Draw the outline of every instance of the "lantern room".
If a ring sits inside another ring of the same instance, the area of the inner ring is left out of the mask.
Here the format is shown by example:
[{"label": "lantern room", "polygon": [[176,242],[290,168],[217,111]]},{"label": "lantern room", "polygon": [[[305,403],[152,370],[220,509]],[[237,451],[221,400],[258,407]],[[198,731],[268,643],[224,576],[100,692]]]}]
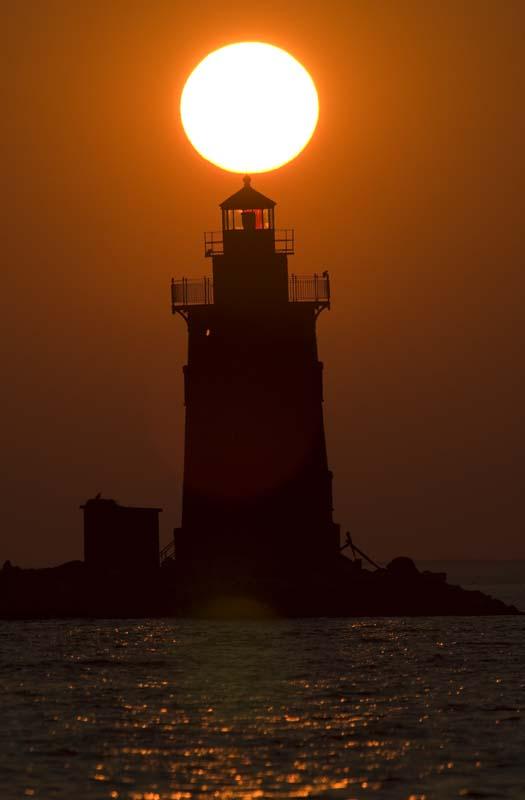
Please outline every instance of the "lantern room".
[{"label": "lantern room", "polygon": [[222,226],[223,232],[230,231],[251,231],[274,230],[274,208],[276,203],[251,187],[251,180],[249,176],[245,176],[243,180],[243,188],[227,199],[220,205],[222,212]]},{"label": "lantern room", "polygon": [[294,253],[294,230],[275,230],[275,201],[252,188],[250,176],[244,176],[243,187],[220,204],[222,216],[222,230],[204,233],[204,248],[206,257],[213,257],[221,255],[236,255],[260,253],[278,253],[290,255]]}]

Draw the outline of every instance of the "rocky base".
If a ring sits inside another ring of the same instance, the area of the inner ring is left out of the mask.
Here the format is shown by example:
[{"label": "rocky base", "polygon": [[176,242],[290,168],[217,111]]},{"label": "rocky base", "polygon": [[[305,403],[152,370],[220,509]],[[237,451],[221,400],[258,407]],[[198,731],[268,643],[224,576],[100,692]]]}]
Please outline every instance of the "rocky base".
[{"label": "rocky base", "polygon": [[517,615],[521,611],[478,591],[471,591],[447,584],[444,574],[420,572],[409,558],[395,558],[386,569],[367,571],[342,555],[329,562],[313,564],[297,563],[279,570],[252,572],[237,570],[227,579],[222,571],[184,575],[176,561],[146,573],[93,572],[81,562],[71,562],[55,568],[33,570],[7,566],[0,573],[0,619],[52,618],[140,618],[166,616],[185,616],[205,618],[253,618],[331,616]]}]

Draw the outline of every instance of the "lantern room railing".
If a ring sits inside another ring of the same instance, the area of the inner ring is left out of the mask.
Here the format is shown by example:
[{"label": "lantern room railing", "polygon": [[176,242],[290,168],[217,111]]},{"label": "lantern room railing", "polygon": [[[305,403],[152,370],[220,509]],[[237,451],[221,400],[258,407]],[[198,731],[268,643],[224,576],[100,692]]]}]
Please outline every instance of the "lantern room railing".
[{"label": "lantern room railing", "polygon": [[295,239],[294,241],[295,234],[294,229],[277,229],[275,232],[275,252],[289,255],[293,255],[295,251]]},{"label": "lantern room railing", "polygon": [[223,231],[204,232],[204,245],[205,257],[211,257],[217,255],[223,255],[224,251],[223,242]]},{"label": "lantern room railing", "polygon": [[[290,303],[305,302],[314,303],[321,307],[330,306],[330,287],[329,276],[326,271],[321,274],[305,275],[290,275],[288,279],[288,299]],[[210,277],[204,277],[200,279],[190,279],[184,278],[177,280],[172,280],[171,286],[172,306],[173,313],[195,306],[212,305],[214,301],[213,283]]]},{"label": "lantern room railing", "polygon": [[[294,236],[294,229],[274,229],[275,239],[275,252],[288,255],[293,255],[295,243]],[[210,257],[224,254],[223,231],[204,232],[204,253],[206,257]],[[227,231],[228,235],[232,234],[241,236],[246,233],[240,229],[233,231]],[[269,232],[265,228],[264,233]]]}]

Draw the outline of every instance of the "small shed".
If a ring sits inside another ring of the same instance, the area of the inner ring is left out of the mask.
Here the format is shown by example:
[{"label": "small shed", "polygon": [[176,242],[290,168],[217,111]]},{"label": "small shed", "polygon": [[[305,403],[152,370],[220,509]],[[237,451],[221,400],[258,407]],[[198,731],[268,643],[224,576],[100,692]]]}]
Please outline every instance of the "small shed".
[{"label": "small shed", "polygon": [[163,509],[148,507],[129,507],[120,505],[114,500],[98,496],[87,501],[81,508],[84,514],[84,559],[87,566],[99,569],[113,569],[121,571],[147,571],[159,568],[159,514]]}]

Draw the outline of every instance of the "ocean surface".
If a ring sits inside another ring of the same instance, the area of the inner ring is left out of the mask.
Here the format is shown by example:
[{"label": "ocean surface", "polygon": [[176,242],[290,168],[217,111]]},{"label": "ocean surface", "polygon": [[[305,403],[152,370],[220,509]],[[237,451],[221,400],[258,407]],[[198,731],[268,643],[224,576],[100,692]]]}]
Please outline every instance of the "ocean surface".
[{"label": "ocean surface", "polygon": [[448,800],[452,798],[525,798],[525,618],[463,618],[287,620],[262,622],[199,622],[184,620],[0,622],[0,798],[68,798],[124,798],[132,800],[319,798],[398,800]]}]

